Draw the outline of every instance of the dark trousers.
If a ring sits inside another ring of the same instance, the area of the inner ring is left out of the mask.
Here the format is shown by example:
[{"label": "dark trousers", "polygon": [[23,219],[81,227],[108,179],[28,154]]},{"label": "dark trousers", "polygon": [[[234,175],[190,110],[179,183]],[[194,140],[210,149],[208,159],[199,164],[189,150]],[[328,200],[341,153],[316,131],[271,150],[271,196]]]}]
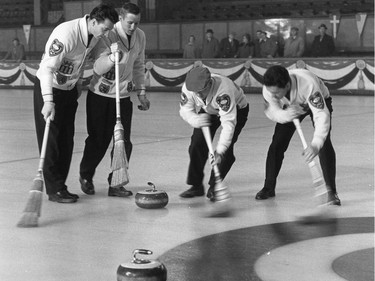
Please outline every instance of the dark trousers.
[{"label": "dark trousers", "polygon": [[[53,121],[51,121],[47,144],[43,170],[44,180],[47,194],[54,194],[67,188],[65,184],[70,167],[74,143],[75,117],[78,104],[77,99],[78,95],[76,87],[68,91],[53,88],[53,100],[55,104],[55,116]],[[41,92],[40,81],[36,78],[34,85],[34,112],[36,131],[39,151],[41,151],[42,144],[45,126],[45,121],[41,112],[44,104]]]},{"label": "dark trousers", "polygon": [[[94,176],[96,168],[103,158],[113,137],[114,128],[116,123],[116,103],[115,99],[101,96],[94,93],[89,90],[87,95],[86,106],[87,129],[88,135],[85,142],[83,157],[80,164],[80,176],[85,179],[92,180]],[[129,161],[132,151],[132,144],[130,139],[131,131],[131,126],[133,111],[133,105],[130,98],[124,98],[120,100],[121,122],[124,128],[124,139],[127,158]],[[113,158],[113,145],[111,153],[111,158]],[[108,178],[110,183],[111,174]]]},{"label": "dark trousers", "polygon": [[[268,152],[266,162],[266,177],[264,187],[270,190],[274,190],[276,186],[276,180],[282,165],[285,153],[289,145],[291,139],[296,129],[293,122],[283,124],[277,123],[275,127],[274,134]],[[324,179],[328,187],[334,192],[336,192],[336,155],[331,140],[331,126],[329,132],[323,146],[319,152],[319,157]],[[332,105],[332,99],[328,97],[325,101],[331,115],[333,110]],[[311,119],[313,118],[311,111],[299,117],[301,122],[306,116],[310,115]]]},{"label": "dark trousers", "polygon": [[[204,176],[204,168],[208,158],[208,149],[202,130],[197,128],[194,128],[189,149],[190,162],[188,170],[187,184],[190,185],[198,186],[202,184]],[[234,150],[234,145],[237,141],[242,129],[246,124],[249,111],[249,105],[246,107],[237,111],[237,122],[231,144],[223,156],[221,163],[218,165],[222,178],[226,176],[235,161]],[[212,115],[212,124],[210,127],[211,135],[213,138],[221,123],[219,117]],[[214,186],[215,182],[214,172],[211,169],[211,175],[209,181],[209,186]]]}]

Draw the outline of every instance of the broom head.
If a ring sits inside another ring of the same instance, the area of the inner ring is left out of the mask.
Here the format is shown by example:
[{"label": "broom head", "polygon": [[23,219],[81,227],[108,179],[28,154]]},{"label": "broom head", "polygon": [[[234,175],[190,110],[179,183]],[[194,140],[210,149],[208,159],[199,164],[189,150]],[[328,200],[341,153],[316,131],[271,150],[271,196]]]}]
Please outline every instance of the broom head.
[{"label": "broom head", "polygon": [[42,200],[43,194],[43,184],[44,184],[41,173],[40,171],[35,179],[34,178],[33,184],[29,192],[29,197],[25,208],[22,216],[20,220],[17,225],[19,227],[38,227],[38,219],[40,215],[41,211]]},{"label": "broom head", "polygon": [[112,172],[112,177],[110,185],[112,187],[118,187],[123,186],[129,183],[128,167],[128,163],[126,154],[125,149],[124,134],[124,130],[122,124],[118,121],[115,126],[114,133],[114,150],[111,168]]},{"label": "broom head", "polygon": [[227,217],[232,216],[233,213],[232,202],[228,187],[221,179],[220,177],[216,177],[216,179],[214,189],[214,203],[212,203],[209,209],[208,213],[208,217]]}]

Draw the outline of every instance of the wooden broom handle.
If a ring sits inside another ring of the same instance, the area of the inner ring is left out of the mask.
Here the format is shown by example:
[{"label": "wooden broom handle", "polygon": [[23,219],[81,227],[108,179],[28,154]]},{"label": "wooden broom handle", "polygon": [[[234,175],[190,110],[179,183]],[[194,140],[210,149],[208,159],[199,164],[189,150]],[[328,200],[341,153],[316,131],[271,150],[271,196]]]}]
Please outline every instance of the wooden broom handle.
[{"label": "wooden broom handle", "polygon": [[50,126],[50,122],[51,122],[50,116],[48,116],[46,120],[46,121],[43,138],[41,150],[40,157],[39,165],[38,170],[38,172],[42,172],[44,164],[45,154],[46,156],[46,150],[48,138]]},{"label": "wooden broom handle", "polygon": [[119,70],[119,51],[115,52],[115,82],[116,100],[116,117],[117,121],[120,121],[121,119],[120,100],[120,87],[119,83],[120,79]]}]

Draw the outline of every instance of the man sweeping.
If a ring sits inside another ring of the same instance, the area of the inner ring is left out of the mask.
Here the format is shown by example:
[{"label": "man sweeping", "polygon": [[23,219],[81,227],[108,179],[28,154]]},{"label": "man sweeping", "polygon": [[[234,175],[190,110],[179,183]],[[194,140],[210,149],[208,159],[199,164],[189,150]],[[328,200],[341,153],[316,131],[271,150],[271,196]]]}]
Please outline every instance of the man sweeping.
[{"label": "man sweeping", "polygon": [[81,93],[81,89],[83,69],[87,56],[102,36],[105,36],[118,20],[118,14],[114,8],[103,4],[94,8],[89,15],[60,24],[52,32],[46,44],[45,51],[36,75],[34,86],[34,110],[36,130],[39,150],[41,149],[47,117],[51,120],[43,172],[46,189],[50,201],[61,203],[73,203],[77,201],[78,195],[70,193],[65,183],[69,172],[74,142],[74,126],[75,116],[78,104],[77,100]]},{"label": "man sweeping", "polygon": [[[130,97],[131,91],[136,91],[140,105],[137,107],[141,110],[148,110],[150,106],[145,90],[145,50],[146,40],[144,32],[139,27],[141,12],[138,6],[132,3],[125,3],[120,10],[119,16],[120,20],[115,25],[113,30],[108,34],[108,38],[102,40],[92,52],[95,59],[93,77],[90,84],[86,102],[86,112],[88,136],[85,143],[84,153],[80,166],[80,181],[82,191],[89,195],[95,194],[93,179],[96,168],[103,158],[113,137],[113,129],[116,123],[117,110],[121,112],[121,122],[123,126],[123,138],[127,160],[129,161],[132,152],[131,129],[133,110],[133,104]],[[113,173],[111,172],[108,178],[109,187],[107,196],[126,197],[131,196],[132,192],[124,187],[113,184]],[[119,110],[116,109],[115,56],[117,52],[119,56],[119,91]],[[113,162],[119,155],[113,155],[113,148],[111,156]],[[118,140],[116,138],[114,148]]]},{"label": "man sweeping", "polygon": [[331,140],[331,131],[332,99],[328,89],[320,79],[310,71],[302,69],[287,70],[284,66],[276,65],[271,67],[264,73],[264,78],[263,95],[265,103],[265,113],[268,118],[276,123],[273,137],[267,154],[266,165],[266,174],[263,188],[255,196],[255,200],[265,200],[271,197],[275,197],[275,192],[277,177],[280,172],[285,153],[296,128],[293,123],[293,119],[299,119],[301,122],[305,117],[310,116],[314,126],[314,134],[311,142],[304,151],[304,156],[307,163],[311,162],[318,154],[327,188],[327,200],[330,205],[341,205],[336,188],[336,155]]},{"label": "man sweeping", "polygon": [[[198,66],[189,71],[182,89],[180,107],[180,116],[194,128],[189,149],[190,162],[188,171],[187,182],[191,187],[179,195],[183,198],[189,198],[197,196],[203,196],[205,193],[203,182],[204,175],[203,171],[208,157],[208,148],[201,127],[209,127],[212,138],[220,125],[222,128],[220,136],[215,152],[215,160],[217,164],[222,178],[224,178],[235,161],[234,150],[234,145],[247,121],[249,106],[245,95],[240,87],[227,77],[217,74],[211,74],[208,68]],[[215,176],[213,171],[211,172],[207,197],[213,201],[215,197],[213,193],[215,184]]]}]

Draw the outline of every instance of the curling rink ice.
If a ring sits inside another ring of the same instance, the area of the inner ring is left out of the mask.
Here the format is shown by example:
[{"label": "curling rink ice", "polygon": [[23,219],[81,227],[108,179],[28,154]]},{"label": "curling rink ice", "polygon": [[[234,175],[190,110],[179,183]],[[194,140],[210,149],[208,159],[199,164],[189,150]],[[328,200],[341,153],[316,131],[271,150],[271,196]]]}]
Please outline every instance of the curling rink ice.
[{"label": "curling rink ice", "polygon": [[[88,280],[103,281],[116,280],[116,272],[120,263],[131,262],[133,249],[150,249],[154,254],[144,258],[157,259],[167,267],[169,281],[245,281],[250,280],[297,281],[331,281],[335,280],[374,281],[374,96],[333,95],[333,121],[332,140],[337,156],[337,190],[343,205],[333,209],[334,218],[326,223],[303,225],[297,222],[297,217],[314,207],[312,201],[313,192],[309,170],[301,155],[302,145],[296,133],[292,139],[279,176],[275,198],[262,201],[255,201],[255,194],[263,187],[265,159],[275,125],[263,114],[263,100],[261,94],[246,94],[250,104],[249,119],[240,136],[235,148],[236,161],[225,180],[231,192],[234,211],[232,217],[208,218],[204,215],[211,203],[204,197],[182,199],[178,195],[187,188],[188,149],[192,128],[178,116],[180,92],[147,92],[152,106],[147,112],[137,110],[138,98],[133,94],[134,111],[132,129],[132,141],[134,146],[129,168],[130,182],[127,186],[135,194],[129,198],[108,197],[107,175],[110,169],[109,151],[98,167],[94,180],[96,195],[85,195],[80,188],[78,171],[86,136],[85,91],[80,98],[76,117],[75,146],[67,184],[70,191],[81,197],[76,204],[61,204],[48,201],[47,194],[43,195],[42,210],[38,228],[17,228],[16,224],[21,217],[38,167],[38,155],[32,105],[32,90],[0,89],[0,280],[5,281],[81,281]],[[153,210],[142,209],[136,206],[134,196],[138,192],[149,188],[146,182],[153,182],[157,189],[166,191],[170,201],[165,208]],[[313,128],[309,117],[301,123],[307,140],[311,139]],[[206,189],[210,167],[207,162],[204,182]]]}]

